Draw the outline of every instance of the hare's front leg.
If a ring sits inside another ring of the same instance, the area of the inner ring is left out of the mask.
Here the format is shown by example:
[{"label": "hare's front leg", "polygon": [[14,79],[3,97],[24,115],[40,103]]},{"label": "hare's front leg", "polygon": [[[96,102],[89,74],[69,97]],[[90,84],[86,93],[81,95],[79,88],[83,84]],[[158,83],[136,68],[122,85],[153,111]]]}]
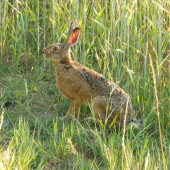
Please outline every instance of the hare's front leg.
[{"label": "hare's front leg", "polygon": [[77,118],[79,114],[81,105],[81,103],[73,101],[72,101],[65,116],[60,118],[60,120],[62,120],[66,119],[69,115],[70,113],[73,117],[74,115],[76,119]]}]

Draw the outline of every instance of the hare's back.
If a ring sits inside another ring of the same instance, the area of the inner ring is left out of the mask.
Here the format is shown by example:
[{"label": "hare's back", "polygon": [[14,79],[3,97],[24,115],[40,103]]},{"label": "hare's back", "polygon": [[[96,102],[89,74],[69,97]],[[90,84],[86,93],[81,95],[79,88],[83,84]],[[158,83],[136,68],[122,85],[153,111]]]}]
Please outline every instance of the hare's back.
[{"label": "hare's back", "polygon": [[100,74],[86,67],[82,67],[78,66],[80,68],[78,68],[75,70],[74,70],[80,79],[82,84],[82,86],[86,86],[92,94],[94,96],[102,95],[107,96],[112,93],[112,89],[120,89],[116,84],[110,81],[104,77]]},{"label": "hare's back", "polygon": [[94,71],[87,68],[83,68],[78,71],[79,72],[78,74],[83,78],[81,78],[84,85],[86,85],[91,93],[93,97],[93,98],[97,96],[105,96],[105,97],[110,99],[113,103],[113,105],[114,105],[126,108],[127,103],[127,101],[130,108],[132,106],[130,97],[126,92],[125,94],[124,90],[114,83],[104,77],[100,74]]}]

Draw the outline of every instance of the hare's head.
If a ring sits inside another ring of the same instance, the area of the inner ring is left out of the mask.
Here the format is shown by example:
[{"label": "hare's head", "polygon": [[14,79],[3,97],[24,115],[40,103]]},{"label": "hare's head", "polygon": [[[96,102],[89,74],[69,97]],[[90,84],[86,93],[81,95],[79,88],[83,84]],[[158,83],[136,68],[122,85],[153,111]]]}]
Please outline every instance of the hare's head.
[{"label": "hare's head", "polygon": [[70,26],[70,27],[67,40],[66,43],[62,44],[60,43],[56,43],[48,47],[43,50],[44,57],[50,60],[57,62],[59,62],[66,59],[66,58],[70,57],[69,48],[76,43],[79,37],[80,33],[80,28],[76,27],[75,26],[76,23],[74,22],[72,22]]}]

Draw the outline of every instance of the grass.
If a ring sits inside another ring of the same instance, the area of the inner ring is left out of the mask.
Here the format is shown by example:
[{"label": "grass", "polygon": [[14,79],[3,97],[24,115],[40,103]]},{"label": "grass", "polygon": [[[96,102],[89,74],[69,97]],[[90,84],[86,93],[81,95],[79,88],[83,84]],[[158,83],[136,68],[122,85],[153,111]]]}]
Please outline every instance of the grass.
[{"label": "grass", "polygon": [[[6,0],[4,1],[0,0],[0,36],[0,169],[152,169],[168,169],[170,156],[170,79],[170,2],[165,0],[137,1],[128,0],[112,1],[105,0],[93,1],[86,0],[80,1],[65,1],[43,0],[33,1],[24,0],[16,1]],[[43,48],[55,42],[63,42],[66,40],[68,25],[75,19],[81,28],[81,36],[76,46],[72,48],[72,58],[90,68],[102,74],[107,78],[115,82],[127,92],[131,97],[136,116],[142,120],[142,127],[139,129],[127,128],[125,131],[118,129],[111,132],[104,132],[100,135],[93,124],[84,120],[91,112],[89,107],[82,104],[80,120],[66,120],[62,123],[58,118],[65,114],[70,102],[61,95],[55,85],[55,75],[53,66],[49,61],[45,61],[42,55]],[[84,129],[89,129],[89,133]]]}]

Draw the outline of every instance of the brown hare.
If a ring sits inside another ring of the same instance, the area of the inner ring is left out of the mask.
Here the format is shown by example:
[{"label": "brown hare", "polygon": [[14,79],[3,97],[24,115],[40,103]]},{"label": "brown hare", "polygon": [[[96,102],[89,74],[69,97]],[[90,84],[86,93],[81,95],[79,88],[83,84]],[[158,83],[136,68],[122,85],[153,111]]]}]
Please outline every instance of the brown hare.
[{"label": "brown hare", "polygon": [[80,33],[80,28],[76,27],[75,21],[71,23],[66,42],[64,44],[56,43],[48,47],[43,50],[44,57],[52,61],[55,68],[56,76],[56,84],[60,92],[67,98],[71,101],[69,108],[66,115],[62,119],[66,118],[70,114],[75,115],[76,119],[79,115],[81,104],[83,103],[89,105],[92,109],[95,117],[97,121],[101,122],[110,126],[113,122],[118,126],[122,127],[124,124],[126,125],[130,123],[132,119],[133,113],[132,103],[130,98],[128,94],[127,94],[119,87],[114,83],[105,78],[100,74],[90,69],[71,59],[70,47],[76,43],[79,37]]}]

